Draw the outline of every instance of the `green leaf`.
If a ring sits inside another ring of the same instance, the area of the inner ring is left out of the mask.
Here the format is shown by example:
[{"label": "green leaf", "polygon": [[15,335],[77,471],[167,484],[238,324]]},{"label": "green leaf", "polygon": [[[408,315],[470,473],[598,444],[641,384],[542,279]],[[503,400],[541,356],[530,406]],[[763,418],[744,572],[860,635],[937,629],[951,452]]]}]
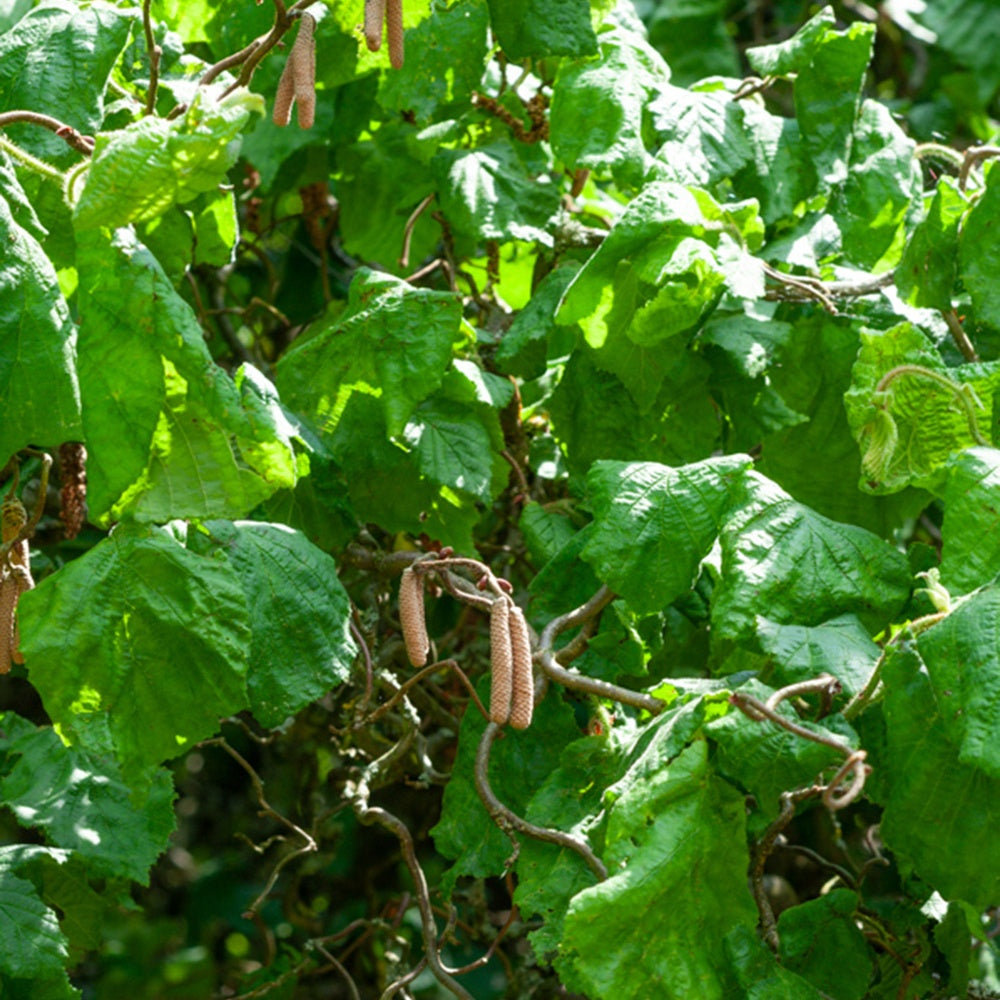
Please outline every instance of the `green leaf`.
[{"label": "green leaf", "polygon": [[76,331],[51,263],[36,239],[14,221],[7,200],[0,198],[0,338],[0,462],[29,444],[52,447],[64,441],[81,437],[80,412],[80,392],[76,369]]},{"label": "green leaf", "polygon": [[488,53],[487,39],[488,17],[486,0],[456,0],[449,6],[435,6],[430,16],[406,33],[408,56],[402,69],[384,73],[379,83],[377,102],[386,112],[406,112],[422,124],[433,117],[444,117],[443,109],[453,105],[467,105],[473,91],[480,86]]},{"label": "green leaf", "polygon": [[205,555],[216,547],[224,554],[238,576],[244,592],[252,631],[247,682],[251,709],[258,722],[267,729],[277,726],[290,716],[348,678],[357,650],[349,631],[350,607],[348,598],[338,578],[335,561],[300,534],[282,525],[251,522],[208,521],[204,525],[205,536],[192,530],[189,534],[189,547]]},{"label": "green leaf", "polygon": [[1000,450],[979,447],[966,450],[951,461],[944,493],[945,511],[942,535],[941,579],[946,588],[954,595],[967,593],[993,579],[1000,568],[1000,512],[997,505],[997,498],[1000,487]]},{"label": "green leaf", "polygon": [[613,175],[618,185],[638,187],[651,164],[644,142],[644,110],[649,101],[669,79],[669,70],[662,58],[641,36],[616,25],[605,26],[598,36],[600,57],[597,61],[567,60],[562,62],[554,84],[550,114],[550,127],[553,152],[572,169],[584,168]]},{"label": "green leaf", "polygon": [[990,0],[938,0],[914,10],[918,24],[934,33],[934,42],[961,63],[973,69],[984,101],[995,91],[1000,79],[1000,70],[991,55],[1000,45],[1000,25],[997,21],[995,7]]},{"label": "green leaf", "polygon": [[509,142],[503,141],[474,149],[442,150],[432,162],[443,213],[457,232],[481,240],[505,240],[514,239],[551,244],[552,238],[546,232],[547,223],[559,208],[559,189],[549,177],[533,178]]},{"label": "green leaf", "polygon": [[554,510],[548,510],[536,501],[529,501],[523,506],[518,522],[518,527],[522,534],[532,562],[537,567],[541,567],[556,555],[559,550],[574,537],[576,531],[569,517]]},{"label": "green leaf", "polygon": [[781,914],[778,923],[782,963],[824,992],[841,1000],[860,1000],[867,995],[868,984],[873,974],[873,956],[857,923],[855,915],[860,903],[857,894],[845,889],[835,889],[825,895],[792,907]]},{"label": "green leaf", "polygon": [[[10,30],[0,35],[0,112],[23,108],[49,115],[85,134],[94,132],[101,124],[104,114],[104,94],[112,69],[120,56],[139,13],[137,9],[121,9],[109,3],[95,2],[82,6],[69,0],[51,0],[27,12]],[[80,156],[62,139],[34,125],[20,124],[4,129],[6,135],[18,145],[41,158],[61,164],[76,162]]]},{"label": "green leaf", "polygon": [[935,192],[925,217],[916,227],[907,243],[895,274],[896,285],[902,298],[911,305],[942,310],[951,308],[958,269],[959,224],[967,208],[966,199],[953,178],[945,176],[938,179]]},{"label": "green leaf", "polygon": [[5,736],[0,744],[13,762],[0,784],[0,793],[22,825],[43,829],[55,845],[72,850],[92,863],[95,873],[125,877],[148,885],[150,867],[164,850],[175,827],[173,782],[166,771],[157,772],[148,796],[136,803],[131,788],[123,781],[118,766],[113,760],[65,746],[51,727],[36,728],[8,712],[2,723]]},{"label": "green leaf", "polygon": [[880,655],[880,650],[856,615],[846,614],[814,626],[778,624],[759,614],[756,620],[756,636],[761,649],[770,657],[765,680],[776,687],[807,680],[826,673],[838,678],[847,696],[854,694],[864,687]]},{"label": "green leaf", "polygon": [[1000,779],[1000,749],[995,736],[1000,726],[1000,604],[1000,583],[991,583],[960,602],[944,619],[918,637],[916,647],[927,673],[941,716],[940,728],[946,741],[958,749],[958,763],[974,767],[992,779]]},{"label": "green leaf", "polygon": [[164,213],[174,204],[185,204],[204,192],[215,190],[236,161],[239,150],[238,139],[252,111],[263,111],[260,98],[243,90],[220,102],[209,101],[200,91],[181,118],[170,120],[147,116],[122,130],[99,134],[86,181],[74,211],[76,230],[119,227],[129,222],[150,220]]},{"label": "green leaf", "polygon": [[[556,968],[567,987],[597,997],[644,996],[653,982],[665,996],[690,996],[718,1000],[733,988],[722,941],[724,934],[735,926],[753,927],[757,917],[746,884],[747,857],[743,797],[708,769],[706,742],[698,740],[673,759],[662,759],[655,781],[626,785],[621,796],[610,800],[605,858],[612,873],[608,880],[579,892],[571,902]],[[650,947],[652,927],[655,931],[656,947]]]},{"label": "green leaf", "polygon": [[608,586],[623,596],[638,613],[652,613],[665,607],[690,589],[699,565],[716,540],[723,514],[739,480],[752,463],[742,455],[710,459],[676,469],[654,463],[596,462],[588,476],[588,491],[595,519],[594,531],[582,554]]},{"label": "green leaf", "polygon": [[95,233],[79,241],[80,299],[79,368],[84,411],[84,430],[88,452],[89,503],[92,518],[121,517],[125,512],[137,518],[164,521],[174,517],[243,516],[279,488],[294,485],[299,473],[291,439],[295,432],[267,400],[275,391],[263,377],[243,368],[239,387],[212,361],[193,310],[178,296],[156,259],[126,228],[117,231],[109,244]]},{"label": "green leaf", "polygon": [[460,336],[461,307],[458,298],[448,293],[419,289],[391,276],[362,268],[355,273],[346,312],[318,323],[315,334],[283,356],[277,370],[277,382],[285,404],[316,421],[325,435],[335,437],[341,415],[353,392],[377,393],[390,437],[400,435],[417,405],[438,389],[452,356],[452,345]]},{"label": "green leaf", "polygon": [[237,574],[227,563],[192,554],[163,529],[122,524],[106,539],[23,595],[19,608],[23,649],[30,675],[61,735],[84,750],[105,750],[101,729],[106,728],[127,781],[217,731],[219,719],[247,706],[245,679],[250,637],[246,599]]},{"label": "green leaf", "polygon": [[802,978],[779,964],[774,955],[760,939],[756,932],[741,925],[728,932],[724,941],[726,953],[731,963],[741,990],[740,996],[750,1000],[771,1000],[777,996],[785,1000],[822,1000],[823,995]]},{"label": "green leaf", "polygon": [[919,206],[923,184],[919,165],[914,155],[915,142],[896,124],[888,107],[873,100],[866,100],[862,105],[851,139],[847,178],[831,200],[829,210],[840,229],[845,258],[858,267],[878,273],[893,268],[900,259],[905,239],[904,223],[914,208]]},{"label": "green leaf", "polygon": [[[705,726],[706,733],[716,747],[715,766],[721,775],[753,796],[756,804],[755,817],[758,829],[777,818],[780,807],[780,796],[785,790],[811,785],[825,768],[838,768],[843,761],[842,755],[830,747],[800,737],[771,723],[751,720],[737,710],[731,710],[723,717],[714,719]],[[855,747],[858,741],[822,725],[801,722],[793,710],[782,706],[779,711],[793,721],[829,739],[834,739]],[[739,689],[764,701],[774,692],[755,681]]]},{"label": "green leaf", "polygon": [[997,287],[996,277],[1000,267],[1000,171],[994,167],[987,172],[985,189],[969,211],[961,227],[959,242],[960,276],[970,296],[976,317],[981,322],[1000,331],[1000,291]]},{"label": "green leaf", "polygon": [[712,634],[719,638],[746,639],[755,634],[759,609],[767,609],[767,618],[776,624],[814,626],[846,613],[857,614],[866,627],[875,632],[884,627],[901,608],[909,593],[911,577],[907,560],[901,552],[860,527],[835,522],[795,501],[777,485],[752,471],[737,483],[730,514],[721,531],[721,574],[712,596]]},{"label": "green leaf", "polygon": [[861,93],[872,52],[875,30],[874,25],[856,22],[843,31],[835,31],[833,8],[827,7],[821,10],[790,39],[782,43],[748,50],[747,59],[760,76],[794,76],[796,118],[815,173],[822,186],[843,181],[847,176],[853,130],[861,102]]},{"label": "green leaf", "polygon": [[965,900],[980,910],[1000,896],[1000,840],[994,835],[1000,821],[1000,781],[972,764],[961,762],[959,749],[948,735],[956,727],[948,717],[954,710],[950,704],[942,704],[915,649],[891,647],[883,669],[886,748],[872,748],[871,763],[883,776],[883,786],[886,790],[881,834],[905,873],[911,871],[936,888],[946,899]]},{"label": "green leaf", "polygon": [[[729,278],[722,256],[733,241],[726,229],[744,230],[755,243],[761,232],[755,211],[748,215],[745,204],[723,208],[704,192],[668,183],[649,184],[629,205],[604,241],[568,286],[556,317],[560,324],[580,323],[588,343],[596,349],[627,336],[634,343],[649,346],[693,327],[716,302]],[[745,261],[750,272],[754,270],[751,257]]]},{"label": "green leaf", "polygon": [[515,61],[523,59],[551,56],[589,56],[597,53],[597,40],[590,23],[590,3],[586,0],[489,0],[491,27],[500,46],[508,58]]},{"label": "green leaf", "polygon": [[[864,453],[871,449],[873,433],[877,430],[876,407],[885,408],[893,419],[896,431],[894,452],[879,456],[880,479],[865,480],[869,488],[892,492],[912,483],[936,488],[943,478],[943,468],[951,454],[977,443],[983,434],[978,428],[991,426],[994,394],[1000,387],[1000,364],[968,365],[949,370],[923,334],[906,322],[884,331],[866,330],[861,332],[861,346],[854,369],[853,385],[844,396],[850,426]],[[965,395],[971,386],[975,396]]]},{"label": "green leaf", "polygon": [[[440,819],[431,831],[437,851],[455,863],[442,881],[447,894],[458,878],[464,875],[482,876],[502,874],[512,853],[512,843],[488,815],[476,791],[473,776],[476,752],[487,722],[472,705],[463,716],[452,779],[446,784]],[[563,748],[581,735],[574,722],[572,710],[557,697],[546,697],[536,707],[532,727],[524,732],[508,731],[493,746],[489,762],[489,779],[494,795],[516,814],[523,815],[530,799],[554,767]],[[478,686],[481,696],[488,700],[488,685],[484,679]]]},{"label": "green leaf", "polygon": [[726,0],[700,0],[696,3],[684,0],[640,0],[635,6],[648,29],[650,44],[663,55],[670,67],[675,82],[683,85],[714,76],[738,77],[741,72],[739,55],[726,18],[727,9]]}]

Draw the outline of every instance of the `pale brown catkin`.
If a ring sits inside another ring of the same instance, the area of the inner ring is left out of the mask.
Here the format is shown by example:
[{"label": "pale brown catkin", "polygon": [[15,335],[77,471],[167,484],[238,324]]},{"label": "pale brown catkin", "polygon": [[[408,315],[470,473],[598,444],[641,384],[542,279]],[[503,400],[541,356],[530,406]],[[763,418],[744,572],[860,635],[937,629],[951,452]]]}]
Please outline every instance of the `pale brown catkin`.
[{"label": "pale brown catkin", "polygon": [[19,639],[16,615],[16,605],[23,588],[22,582],[15,574],[10,573],[0,583],[0,675],[10,672],[12,662],[23,664],[24,660],[18,649]]},{"label": "pale brown catkin", "polygon": [[86,462],[87,454],[85,446],[79,442],[67,442],[60,445],[59,456],[61,489],[60,496],[60,515],[64,528],[64,536],[67,540],[76,538],[85,521],[86,513]]},{"label": "pale brown catkin", "polygon": [[276,91],[272,114],[272,120],[275,125],[282,127],[287,126],[291,119],[291,109],[295,94],[295,84],[291,58],[289,55],[284,68]]},{"label": "pale brown catkin", "polygon": [[367,46],[370,51],[375,52],[379,51],[382,45],[383,27],[386,10],[386,0],[366,0],[365,5],[364,32]]},{"label": "pale brown catkin", "polygon": [[399,614],[407,656],[414,667],[422,667],[426,664],[430,644],[426,627],[424,603],[424,583],[422,575],[417,574],[411,567],[407,567],[402,574],[399,591]]},{"label": "pale brown catkin", "polygon": [[391,66],[395,69],[401,69],[404,63],[404,32],[403,23],[402,0],[387,0],[386,15],[387,41]]},{"label": "pale brown catkin", "polygon": [[512,698],[510,714],[510,723],[513,728],[521,730],[528,728],[533,714],[534,684],[530,638],[523,611],[515,604],[510,611],[510,630],[512,657]]},{"label": "pale brown catkin", "polygon": [[301,17],[299,31],[289,57],[289,62],[292,68],[298,125],[304,129],[312,128],[315,118],[315,42],[314,31],[316,24],[316,18],[305,12]]},{"label": "pale brown catkin", "polygon": [[505,725],[508,721],[510,714],[512,690],[513,666],[510,625],[510,605],[506,597],[495,600],[491,608],[490,634],[491,650],[491,682],[490,715],[491,720],[498,725]]}]

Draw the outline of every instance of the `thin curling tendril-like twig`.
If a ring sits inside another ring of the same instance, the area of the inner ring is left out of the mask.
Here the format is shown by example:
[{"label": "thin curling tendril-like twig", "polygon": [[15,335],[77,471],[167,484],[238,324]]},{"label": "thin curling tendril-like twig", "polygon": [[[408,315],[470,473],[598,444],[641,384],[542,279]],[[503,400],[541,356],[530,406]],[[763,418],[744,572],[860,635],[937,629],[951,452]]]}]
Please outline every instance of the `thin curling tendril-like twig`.
[{"label": "thin curling tendril-like twig", "polygon": [[535,839],[563,846],[577,853],[601,882],[608,878],[607,868],[584,841],[560,830],[538,826],[518,816],[500,801],[492,790],[488,775],[490,751],[500,727],[491,722],[486,728],[478,746],[474,772],[476,788],[483,805],[497,826],[507,834],[517,850],[518,844],[510,831],[515,830]]}]

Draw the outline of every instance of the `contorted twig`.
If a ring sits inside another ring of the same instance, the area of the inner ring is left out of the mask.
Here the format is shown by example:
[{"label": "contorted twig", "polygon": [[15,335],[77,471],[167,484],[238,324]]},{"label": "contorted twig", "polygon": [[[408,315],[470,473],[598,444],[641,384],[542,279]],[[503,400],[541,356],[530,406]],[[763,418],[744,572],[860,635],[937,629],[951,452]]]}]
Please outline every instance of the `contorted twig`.
[{"label": "contorted twig", "polygon": [[496,825],[508,836],[514,847],[514,853],[508,864],[513,864],[519,852],[519,844],[511,831],[517,831],[536,839],[565,847],[580,855],[601,882],[609,876],[606,867],[586,842],[560,830],[538,826],[518,816],[498,799],[490,786],[488,773],[490,752],[496,736],[500,731],[500,726],[491,722],[486,728],[478,746],[474,774],[477,791],[484,806]]},{"label": "contorted twig", "polygon": [[80,134],[76,129],[47,115],[25,110],[12,110],[0,114],[0,130],[10,125],[22,123],[36,125],[50,130],[75,150],[86,156],[92,155],[95,145],[93,137]]}]

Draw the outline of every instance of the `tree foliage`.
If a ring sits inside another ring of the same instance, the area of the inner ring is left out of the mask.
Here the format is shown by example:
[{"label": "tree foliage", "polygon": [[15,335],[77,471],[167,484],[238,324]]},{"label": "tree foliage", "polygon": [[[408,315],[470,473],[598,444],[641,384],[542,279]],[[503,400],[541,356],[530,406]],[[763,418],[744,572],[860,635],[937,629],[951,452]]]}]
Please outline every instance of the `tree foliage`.
[{"label": "tree foliage", "polygon": [[[908,998],[1000,995],[1000,743],[997,541],[1000,488],[1000,183],[995,46],[1000,16],[986,1],[887,6],[876,25],[870,7],[660,0],[431,0],[299,0],[295,2],[0,0],[0,455],[4,496],[0,580],[0,796],[0,992],[6,997],[499,997]],[[58,454],[61,513],[49,499],[49,465]]]}]

